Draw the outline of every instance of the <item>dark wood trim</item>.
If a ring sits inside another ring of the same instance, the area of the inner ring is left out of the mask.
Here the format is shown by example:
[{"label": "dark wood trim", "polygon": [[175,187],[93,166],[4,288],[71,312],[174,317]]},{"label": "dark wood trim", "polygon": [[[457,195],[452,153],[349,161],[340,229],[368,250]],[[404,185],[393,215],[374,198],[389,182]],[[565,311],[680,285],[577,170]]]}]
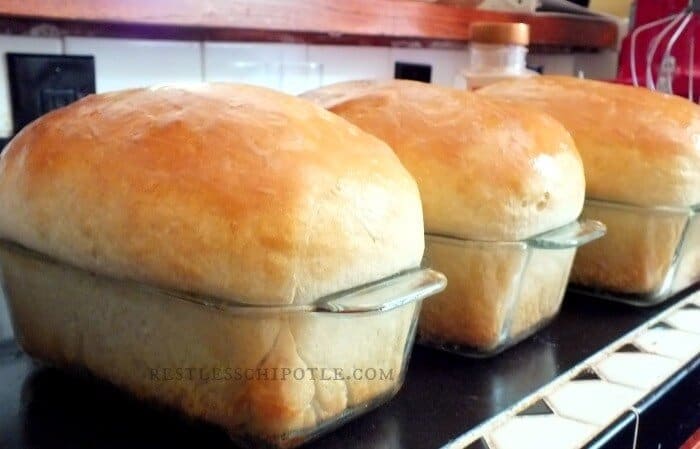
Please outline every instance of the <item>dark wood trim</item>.
[{"label": "dark wood trim", "polygon": [[516,21],[530,23],[532,45],[594,49],[614,47],[617,40],[617,24],[596,18],[523,14],[495,12],[401,0],[118,0],[3,0],[0,4],[0,31],[8,33],[33,34],[52,31],[59,34],[200,40],[244,40],[349,44],[360,45],[413,45],[447,47],[461,47],[469,38],[469,24],[476,21]]}]

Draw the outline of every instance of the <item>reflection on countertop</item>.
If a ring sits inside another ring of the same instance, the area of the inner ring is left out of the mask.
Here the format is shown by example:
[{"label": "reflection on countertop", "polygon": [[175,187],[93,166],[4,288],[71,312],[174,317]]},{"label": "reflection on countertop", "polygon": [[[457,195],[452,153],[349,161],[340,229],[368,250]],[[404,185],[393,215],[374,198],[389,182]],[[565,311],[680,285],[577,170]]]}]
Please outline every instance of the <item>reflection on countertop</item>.
[{"label": "reflection on countertop", "polygon": [[10,320],[8,307],[1,288],[0,289],[0,344],[13,339],[13,333]]}]

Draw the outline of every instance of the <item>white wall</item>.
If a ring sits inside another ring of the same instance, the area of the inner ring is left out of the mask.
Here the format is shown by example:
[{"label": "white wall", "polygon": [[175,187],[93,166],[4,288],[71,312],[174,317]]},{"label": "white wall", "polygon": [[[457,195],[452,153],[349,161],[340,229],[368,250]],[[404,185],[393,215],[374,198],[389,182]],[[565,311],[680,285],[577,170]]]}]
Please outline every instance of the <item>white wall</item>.
[{"label": "white wall", "polygon": [[202,61],[201,46],[199,42],[123,39],[68,37],[64,39],[64,53],[75,55],[93,55],[95,59],[96,89],[100,92],[167,83],[177,83],[200,82],[202,78]]},{"label": "white wall", "polygon": [[[166,83],[186,83],[206,81],[236,81],[262,85],[294,94],[323,85],[346,80],[366,78],[385,79],[393,78],[394,65],[397,61],[432,65],[432,81],[438,85],[452,86],[461,68],[467,64],[467,50],[314,45],[283,43],[204,42],[80,37],[46,38],[0,35],[0,53],[13,52],[89,55],[95,56],[97,92]],[[594,54],[532,54],[527,58],[530,64],[544,66],[544,73],[573,74],[581,68],[589,77],[608,78],[614,76],[617,52],[602,52]],[[0,63],[0,136],[11,135],[12,128],[9,90],[4,56]]]},{"label": "white wall", "polygon": [[[323,85],[346,80],[367,78],[384,79],[393,78],[395,61],[433,64],[433,81],[450,87],[459,69],[466,64],[466,50],[416,49],[276,43],[207,42],[77,37],[53,38],[41,38],[0,35],[0,52],[22,52],[83,55],[95,56],[96,90],[100,92],[165,83],[186,83],[206,81],[235,81],[261,85],[296,94]],[[3,72],[0,78],[0,136],[11,135],[12,128],[9,89],[4,58],[1,58],[0,68]]]}]

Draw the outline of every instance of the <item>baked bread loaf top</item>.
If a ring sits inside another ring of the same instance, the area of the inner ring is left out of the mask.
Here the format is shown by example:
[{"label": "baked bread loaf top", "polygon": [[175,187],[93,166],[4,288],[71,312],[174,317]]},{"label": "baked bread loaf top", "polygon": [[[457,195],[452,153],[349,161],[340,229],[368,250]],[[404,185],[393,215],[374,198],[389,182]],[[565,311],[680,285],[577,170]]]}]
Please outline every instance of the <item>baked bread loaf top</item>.
[{"label": "baked bread loaf top", "polygon": [[563,225],[577,218],[582,209],[585,186],[581,161],[570,135],[557,121],[535,110],[510,105],[468,92],[409,81],[357,81],[337,84],[308,92],[303,95],[387,142],[418,182],[423,204],[427,232],[469,239],[497,241],[522,239]]},{"label": "baked bread loaf top", "polygon": [[254,304],[308,303],[326,294],[360,285],[419,265],[424,246],[421,204],[416,183],[387,145],[340,118],[307,101],[262,88],[231,84],[205,84],[196,86],[140,89],[90,96],[35,120],[8,144],[0,159],[0,236],[88,270],[165,287]]},{"label": "baked bread loaf top", "polygon": [[685,99],[652,91],[647,89],[561,76],[543,76],[500,82],[481,89],[480,94],[538,108],[560,121],[571,133],[584,162],[587,185],[587,197],[646,206],[664,205],[671,206],[686,206],[700,203],[700,107]]}]

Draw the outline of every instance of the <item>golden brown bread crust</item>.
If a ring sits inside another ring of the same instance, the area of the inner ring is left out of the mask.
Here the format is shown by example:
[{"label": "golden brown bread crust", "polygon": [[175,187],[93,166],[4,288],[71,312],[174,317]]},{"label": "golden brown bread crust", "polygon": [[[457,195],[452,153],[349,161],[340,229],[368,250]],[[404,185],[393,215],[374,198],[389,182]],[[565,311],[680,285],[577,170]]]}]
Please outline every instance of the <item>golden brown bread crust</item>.
[{"label": "golden brown bread crust", "polygon": [[369,82],[360,81],[328,86],[303,95],[387,142],[418,182],[423,204],[427,232],[478,240],[518,240],[561,226],[575,219],[581,211],[585,188],[581,162],[571,137],[561,125],[549,117],[535,111],[487,99],[468,92],[408,81]]},{"label": "golden brown bread crust", "polygon": [[700,108],[692,102],[676,96],[662,94],[646,89],[568,77],[544,76],[500,82],[478,90],[479,94],[537,108],[551,115],[558,120],[571,132],[584,163],[588,197],[645,206],[659,205],[686,206],[700,203]]},{"label": "golden brown bread crust", "polygon": [[230,84],[206,85],[141,89],[91,96],[36,120],[11,141],[0,158],[0,236],[88,269],[118,277],[130,278],[166,287],[254,303],[305,303],[329,293],[372,281],[419,264],[423,249],[423,225],[417,185],[387,145],[334,115],[306,101],[262,88]]}]

